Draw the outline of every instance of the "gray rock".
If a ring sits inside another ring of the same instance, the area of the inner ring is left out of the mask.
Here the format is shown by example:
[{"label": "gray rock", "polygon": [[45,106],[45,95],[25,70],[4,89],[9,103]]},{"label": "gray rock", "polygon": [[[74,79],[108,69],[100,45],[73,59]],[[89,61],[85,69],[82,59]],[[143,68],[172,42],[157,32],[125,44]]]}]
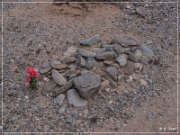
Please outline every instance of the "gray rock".
[{"label": "gray rock", "polygon": [[65,95],[63,94],[61,94],[58,96],[53,100],[55,104],[57,104],[61,106],[62,105],[65,98]]},{"label": "gray rock", "polygon": [[96,65],[96,63],[95,59],[91,58],[88,58],[87,62],[86,60],[86,64],[85,67],[89,69],[90,69]]},{"label": "gray rock", "polygon": [[124,53],[125,51],[125,49],[121,46],[117,44],[114,44],[112,45],[115,52],[119,55]]},{"label": "gray rock", "polygon": [[42,95],[47,96],[48,94],[49,93],[55,88],[56,84],[55,82],[49,82],[45,84],[41,92]]},{"label": "gray rock", "polygon": [[134,62],[138,62],[138,58],[133,54],[131,52],[128,56],[128,59]]},{"label": "gray rock", "polygon": [[123,55],[119,55],[116,59],[116,60],[120,66],[125,66],[127,63],[127,57],[126,59],[125,55],[121,54]]},{"label": "gray rock", "polygon": [[86,63],[86,61],[83,57],[79,55],[78,60],[79,58],[79,64],[81,67],[85,67]]},{"label": "gray rock", "polygon": [[101,77],[95,73],[90,71],[83,71],[85,72],[81,72],[81,75],[75,78],[74,77],[74,82],[75,88],[77,88],[79,92],[80,96],[86,99],[90,97],[96,92],[98,91],[101,85]]},{"label": "gray rock", "polygon": [[120,81],[124,79],[124,75],[120,74],[119,76],[118,74],[118,81]]},{"label": "gray rock", "polygon": [[126,75],[130,75],[134,73],[134,62],[128,61],[126,65],[127,66],[122,67],[123,70]]},{"label": "gray rock", "polygon": [[60,70],[62,69],[66,69],[68,67],[67,64],[61,64],[61,62],[56,60],[51,60],[51,62],[50,63],[52,68]]},{"label": "gray rock", "polygon": [[79,52],[80,55],[87,58],[93,58],[97,55],[95,54],[97,53],[89,51],[82,49],[80,49]]},{"label": "gray rock", "polygon": [[51,67],[57,69],[55,68],[59,66],[60,64],[61,66],[61,61],[55,60],[54,59],[50,61],[50,63]]},{"label": "gray rock", "polygon": [[117,81],[118,77],[118,71],[116,67],[115,67],[110,66],[106,68],[106,71],[108,74],[109,75],[113,78],[114,81]]},{"label": "gray rock", "polygon": [[68,57],[70,58],[65,58],[61,61],[64,63],[68,64],[76,62],[77,59],[74,57]]},{"label": "gray rock", "polygon": [[106,51],[106,48],[97,48],[94,52],[97,54],[102,53]]},{"label": "gray rock", "polygon": [[141,72],[143,68],[143,64],[139,63],[134,63],[134,69],[136,73],[140,73]]},{"label": "gray rock", "polygon": [[52,69],[49,63],[49,61],[45,62],[41,65],[41,68],[39,72],[41,73],[39,74],[46,74],[47,73]]},{"label": "gray rock", "polygon": [[154,52],[150,49],[151,48],[144,44],[139,47],[138,48],[142,53],[144,55],[150,57],[154,56]]},{"label": "gray rock", "polygon": [[111,51],[112,52],[104,52],[96,54],[96,59],[101,60],[112,60],[116,57],[115,53]]},{"label": "gray rock", "polygon": [[112,80],[110,80],[110,84],[112,88],[117,88],[117,86],[116,82],[115,82]]},{"label": "gray rock", "polygon": [[134,55],[137,59],[141,58],[142,54],[142,52],[138,49],[136,49],[134,53]]},{"label": "gray rock", "polygon": [[113,61],[104,60],[106,61],[102,62],[106,65],[112,65],[113,63]]},{"label": "gray rock", "polygon": [[105,45],[107,44],[103,45],[101,45],[101,48],[104,48],[106,52],[107,51],[113,51],[113,46],[110,44]]},{"label": "gray rock", "polygon": [[67,59],[72,56],[76,54],[78,49],[77,47],[73,46],[71,46],[71,48],[70,46],[64,54],[62,58],[63,60],[66,59]]},{"label": "gray rock", "polygon": [[87,101],[79,96],[78,92],[76,92],[78,91],[74,89],[70,89],[67,93],[67,97],[68,101],[69,104],[74,106],[75,107],[83,107],[87,105]]},{"label": "gray rock", "polygon": [[58,111],[58,113],[62,114],[66,111],[66,107],[65,106],[61,107]]},{"label": "gray rock", "polygon": [[143,7],[140,7],[136,8],[136,13],[141,16],[147,18],[150,14],[149,10]]},{"label": "gray rock", "polygon": [[139,45],[139,44],[135,38],[131,36],[126,36],[120,39],[120,41],[122,46],[126,47],[131,46],[135,46]]},{"label": "gray rock", "polygon": [[73,78],[71,79],[61,87],[59,88],[55,88],[55,90],[53,90],[57,93],[55,94],[58,94],[62,93],[68,90],[73,87]]},{"label": "gray rock", "polygon": [[100,40],[100,35],[98,34],[96,35],[95,35],[89,38],[82,40],[80,40],[80,44],[83,45],[90,46],[96,43]]},{"label": "gray rock", "polygon": [[67,80],[56,70],[52,70],[52,77],[54,81],[55,82],[59,85],[61,86],[66,84],[67,82]]}]

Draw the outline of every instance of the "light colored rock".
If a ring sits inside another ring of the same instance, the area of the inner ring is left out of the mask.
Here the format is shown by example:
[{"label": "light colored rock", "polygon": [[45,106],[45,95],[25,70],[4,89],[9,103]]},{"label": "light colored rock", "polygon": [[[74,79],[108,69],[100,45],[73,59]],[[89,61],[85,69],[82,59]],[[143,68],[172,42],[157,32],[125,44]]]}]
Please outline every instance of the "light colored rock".
[{"label": "light colored rock", "polygon": [[79,52],[80,55],[87,58],[93,58],[97,55],[95,54],[97,53],[89,51],[82,49],[80,49]]},{"label": "light colored rock", "polygon": [[127,57],[126,59],[125,55],[121,54],[123,55],[119,55],[116,59],[116,60],[120,66],[125,66],[127,63]]},{"label": "light colored rock", "polygon": [[67,96],[68,102],[69,104],[74,106],[75,107],[83,107],[87,105],[87,101],[79,96],[78,92],[76,92],[78,91],[74,89],[70,89],[69,91],[68,89]]},{"label": "light colored rock", "polygon": [[59,85],[61,86],[66,84],[67,82],[67,80],[56,70],[52,70],[52,77],[54,81],[55,82]]},{"label": "light colored rock", "polygon": [[78,48],[74,46],[71,46],[71,48],[70,46],[64,54],[62,58],[63,59],[69,58],[70,57],[77,53]]},{"label": "light colored rock", "polygon": [[147,81],[146,81],[142,79],[140,81],[140,85],[143,86],[147,86],[148,85]]},{"label": "light colored rock", "polygon": [[58,96],[53,100],[55,104],[57,104],[61,106],[62,105],[65,98],[65,95],[63,94],[61,94]]},{"label": "light colored rock", "polygon": [[96,35],[95,35],[89,38],[82,40],[80,40],[80,43],[81,45],[90,46],[96,43],[100,40],[100,35],[98,34]]}]

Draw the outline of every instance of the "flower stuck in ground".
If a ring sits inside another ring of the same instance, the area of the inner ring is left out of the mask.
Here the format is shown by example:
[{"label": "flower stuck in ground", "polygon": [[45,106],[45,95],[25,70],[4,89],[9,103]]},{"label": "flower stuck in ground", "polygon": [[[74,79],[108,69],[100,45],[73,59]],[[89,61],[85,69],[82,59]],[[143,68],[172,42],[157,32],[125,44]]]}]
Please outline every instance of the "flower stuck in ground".
[{"label": "flower stuck in ground", "polygon": [[34,68],[30,67],[26,67],[26,71],[28,74],[28,76],[26,78],[26,87],[29,87],[30,91],[31,91],[36,88],[37,88],[37,78],[39,75],[38,73]]}]

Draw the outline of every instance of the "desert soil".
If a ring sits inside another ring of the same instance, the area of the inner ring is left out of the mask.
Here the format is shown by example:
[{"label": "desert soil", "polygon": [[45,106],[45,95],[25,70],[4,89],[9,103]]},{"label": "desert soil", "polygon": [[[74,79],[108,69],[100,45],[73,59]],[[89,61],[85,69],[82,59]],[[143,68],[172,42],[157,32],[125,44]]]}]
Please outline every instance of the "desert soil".
[{"label": "desert soil", "polygon": [[[167,132],[177,132],[177,3],[143,3],[99,4],[63,4],[57,5],[49,3],[45,4],[7,3],[3,5],[4,12],[3,17],[3,30],[4,34],[3,39],[3,76],[4,87],[3,104],[3,131],[6,132]],[[41,75],[39,79],[40,84],[37,91],[30,92],[25,88],[26,66],[32,66],[39,70],[42,63],[48,59],[60,59],[69,46],[77,46],[80,40],[96,34],[100,34],[102,40],[101,44],[107,43],[116,37],[117,38],[127,35],[135,36],[140,43],[150,40],[154,43],[150,45],[156,56],[160,57],[160,63],[156,64],[151,64],[145,65],[143,72],[134,76],[148,80],[148,84],[145,88],[140,85],[139,80],[127,83],[123,81],[117,84],[119,88],[107,90],[101,90],[95,95],[89,99],[87,107],[76,108],[68,104],[66,98],[62,106],[66,108],[65,113],[61,114],[57,113],[60,107],[52,102],[53,97],[48,97],[41,94],[44,76]],[[141,16],[135,12],[136,8],[142,8],[146,8],[150,15]]]}]

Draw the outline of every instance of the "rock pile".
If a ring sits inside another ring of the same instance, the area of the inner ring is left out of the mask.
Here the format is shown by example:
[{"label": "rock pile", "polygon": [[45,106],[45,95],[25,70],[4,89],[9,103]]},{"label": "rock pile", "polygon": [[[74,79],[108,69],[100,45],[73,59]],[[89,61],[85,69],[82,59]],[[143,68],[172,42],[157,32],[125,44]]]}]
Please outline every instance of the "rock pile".
[{"label": "rock pile", "polygon": [[45,85],[42,94],[46,95],[52,91],[56,94],[52,95],[57,97],[53,101],[61,106],[65,97],[63,93],[67,92],[67,99],[69,104],[75,107],[81,107],[87,105],[87,99],[95,94],[100,88],[104,88],[110,85],[113,87],[117,87],[117,82],[121,81],[128,76],[134,73],[139,73],[142,71],[144,64],[148,64],[154,57],[154,53],[149,46],[145,43],[142,44],[137,41],[137,39],[131,36],[125,36],[120,39],[114,39],[109,43],[100,45],[100,47],[95,47],[100,41],[100,35],[97,34],[87,39],[80,40],[79,47],[73,46],[69,47],[60,60],[49,60],[45,62],[41,65],[40,73],[47,76],[51,76],[53,81],[57,85]]}]

